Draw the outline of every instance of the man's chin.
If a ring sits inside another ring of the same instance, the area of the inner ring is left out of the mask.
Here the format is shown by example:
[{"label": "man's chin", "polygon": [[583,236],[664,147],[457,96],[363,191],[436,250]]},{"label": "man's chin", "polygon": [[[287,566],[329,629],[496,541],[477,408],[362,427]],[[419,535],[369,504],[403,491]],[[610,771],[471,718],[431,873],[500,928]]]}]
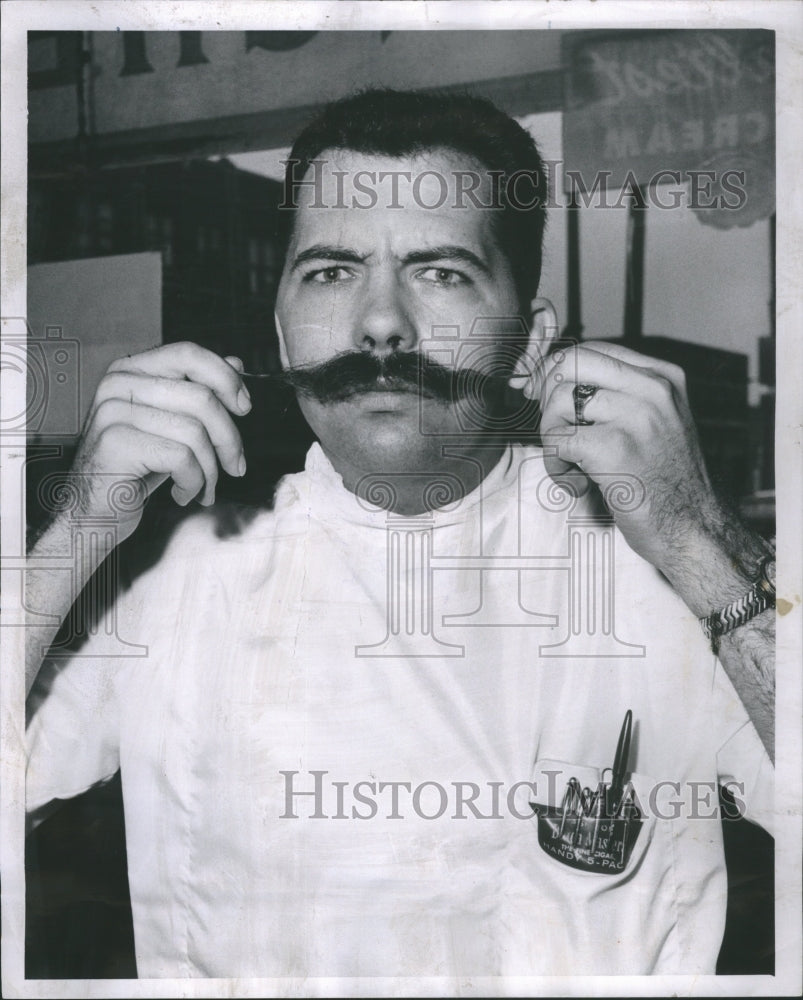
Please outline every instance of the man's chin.
[{"label": "man's chin", "polygon": [[298,397],[301,408],[308,422],[327,451],[344,453],[346,448],[355,458],[370,459],[372,466],[378,469],[424,461],[431,463],[433,456],[442,456],[442,447],[447,444],[475,444],[478,438],[496,437],[481,428],[477,413],[469,400],[446,401],[438,397],[423,396],[417,389],[403,390],[372,390],[355,393],[344,399],[324,402],[308,397]]},{"label": "man's chin", "polygon": [[442,446],[460,438],[459,428],[449,407],[441,403],[435,404],[440,418],[427,406],[421,407],[421,398],[408,394],[380,393],[345,402],[305,407],[305,414],[323,449],[335,466],[346,464],[366,474],[390,473],[423,474],[436,470],[443,461]]}]

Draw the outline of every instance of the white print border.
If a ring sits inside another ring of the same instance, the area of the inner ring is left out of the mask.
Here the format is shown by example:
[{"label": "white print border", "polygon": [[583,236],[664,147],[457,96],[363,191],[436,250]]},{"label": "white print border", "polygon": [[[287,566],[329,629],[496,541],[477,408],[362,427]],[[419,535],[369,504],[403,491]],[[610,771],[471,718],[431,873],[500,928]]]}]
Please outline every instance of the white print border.
[{"label": "white print border", "polygon": [[[4,317],[26,314],[25,267],[26,30],[238,30],[246,28],[361,30],[664,28],[772,28],[776,29],[778,98],[777,109],[779,215],[777,285],[779,368],[776,454],[778,469],[778,592],[788,603],[788,613],[779,618],[777,788],[783,796],[776,842],[776,948],[778,959],[775,977],[625,976],[620,977],[340,979],[324,978],[212,980],[25,981],[23,959],[23,765],[21,739],[23,728],[22,629],[0,629],[2,756],[2,811],[0,831],[3,898],[2,953],[3,992],[7,997],[322,996],[485,996],[548,995],[571,996],[703,996],[792,995],[800,993],[801,784],[801,553],[803,549],[800,502],[803,485],[800,430],[803,420],[799,383],[803,354],[799,264],[803,256],[800,200],[794,201],[803,139],[800,114],[803,68],[799,55],[803,41],[799,4],[782,0],[724,0],[716,4],[687,0],[655,0],[649,5],[615,2],[561,4],[533,2],[413,3],[294,2],[286,4],[254,2],[142,2],[12,0],[3,4],[2,35],[2,307]],[[2,544],[18,538],[22,516],[20,496],[3,492]],[[1,481],[18,482],[25,449],[16,446],[0,448]],[[0,392],[2,414],[20,413],[20,399]]]}]

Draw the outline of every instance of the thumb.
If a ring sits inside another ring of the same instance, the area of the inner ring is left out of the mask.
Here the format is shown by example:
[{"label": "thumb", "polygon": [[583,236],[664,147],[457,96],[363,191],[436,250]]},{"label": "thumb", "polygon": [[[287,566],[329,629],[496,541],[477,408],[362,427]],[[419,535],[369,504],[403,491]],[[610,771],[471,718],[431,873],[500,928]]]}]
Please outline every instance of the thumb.
[{"label": "thumb", "polygon": [[570,464],[554,455],[544,455],[544,462],[546,470],[555,483],[563,488],[568,493],[579,499],[585,495],[591,487],[592,481],[578,466]]}]

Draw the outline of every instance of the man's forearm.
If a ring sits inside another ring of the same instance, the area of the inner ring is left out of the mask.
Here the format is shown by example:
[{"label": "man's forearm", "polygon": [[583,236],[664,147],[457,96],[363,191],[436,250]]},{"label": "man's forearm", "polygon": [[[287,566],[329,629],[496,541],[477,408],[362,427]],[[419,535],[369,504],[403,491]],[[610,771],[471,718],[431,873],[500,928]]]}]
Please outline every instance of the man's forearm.
[{"label": "man's forearm", "polygon": [[771,759],[774,763],[775,713],[775,609],[768,609],[749,622],[722,637],[719,653],[719,659],[735,687],[758,732]]},{"label": "man's forearm", "polygon": [[[709,530],[684,552],[684,559],[665,569],[666,574],[675,589],[698,618],[705,617],[744,596],[756,580],[758,568],[767,556],[774,556],[773,546],[740,523],[734,516],[723,516],[722,521],[708,526]],[[774,762],[775,636],[775,611],[770,608],[720,637],[718,656],[746,709],[770,757]]]},{"label": "man's forearm", "polygon": [[76,599],[96,570],[113,548],[102,532],[92,529],[84,530],[66,516],[57,516],[39,536],[29,553],[25,577],[25,602],[27,618],[26,639],[26,694],[30,691],[47,651]]}]

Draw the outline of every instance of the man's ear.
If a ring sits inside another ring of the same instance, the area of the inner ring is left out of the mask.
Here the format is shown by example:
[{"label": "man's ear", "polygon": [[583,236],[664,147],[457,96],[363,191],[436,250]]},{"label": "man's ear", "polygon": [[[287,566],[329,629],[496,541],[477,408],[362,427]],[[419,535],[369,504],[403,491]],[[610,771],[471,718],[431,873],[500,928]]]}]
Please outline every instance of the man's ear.
[{"label": "man's ear", "polygon": [[274,311],[274,317],[275,327],[277,335],[279,347],[279,352],[282,368],[285,369],[289,367],[289,362],[285,340],[282,328],[276,311]]},{"label": "man's ear", "polygon": [[530,398],[537,392],[532,375],[548,353],[551,342],[559,336],[559,330],[556,312],[551,302],[547,298],[537,297],[530,302],[529,333],[527,344],[515,366],[513,374],[509,381],[510,386],[525,392]]}]

